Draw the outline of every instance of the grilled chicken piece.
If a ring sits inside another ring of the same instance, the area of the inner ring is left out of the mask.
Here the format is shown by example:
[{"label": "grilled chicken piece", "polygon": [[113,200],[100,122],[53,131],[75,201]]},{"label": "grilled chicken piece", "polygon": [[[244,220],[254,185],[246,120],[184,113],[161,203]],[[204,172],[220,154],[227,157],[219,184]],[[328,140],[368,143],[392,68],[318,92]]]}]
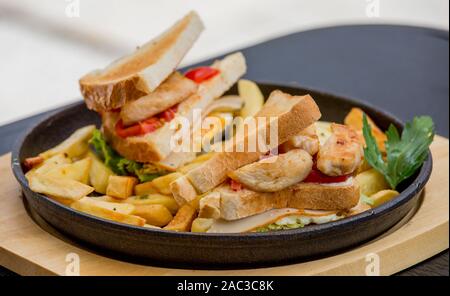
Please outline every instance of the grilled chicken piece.
[{"label": "grilled chicken piece", "polygon": [[273,192],[281,190],[304,180],[309,174],[312,168],[313,163],[312,158],[306,151],[299,149],[295,149],[283,154],[263,159],[259,161],[240,168],[228,174],[230,178],[241,183],[248,188],[260,192]]},{"label": "grilled chicken piece", "polygon": [[315,155],[319,150],[319,146],[320,144],[319,139],[316,133],[316,129],[315,124],[312,124],[297,135],[291,138],[286,142],[281,145],[281,150],[286,152],[295,149],[303,149],[311,155]]},{"label": "grilled chicken piece", "polygon": [[355,171],[359,166],[363,158],[363,149],[358,135],[355,130],[347,126],[333,123],[331,126],[332,134],[325,144],[320,149],[317,158],[317,168],[323,173],[330,176],[340,176],[349,174]]}]

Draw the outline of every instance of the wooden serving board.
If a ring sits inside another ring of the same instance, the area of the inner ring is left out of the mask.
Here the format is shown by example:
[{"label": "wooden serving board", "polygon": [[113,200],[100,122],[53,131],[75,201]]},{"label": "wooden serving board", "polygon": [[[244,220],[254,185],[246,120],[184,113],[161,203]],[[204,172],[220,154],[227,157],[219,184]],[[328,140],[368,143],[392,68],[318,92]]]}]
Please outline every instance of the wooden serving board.
[{"label": "wooden serving board", "polygon": [[448,139],[437,137],[431,147],[434,160],[434,168],[429,182],[426,187],[420,205],[396,226],[380,237],[362,246],[334,256],[307,262],[275,267],[246,270],[190,270],[155,267],[126,262],[106,257],[77,245],[53,231],[46,232],[30,218],[24,207],[19,186],[12,174],[10,167],[10,154],[0,157],[0,265],[23,275],[65,275],[68,264],[65,259],[72,260],[69,254],[74,253],[80,257],[80,275],[364,275],[374,253],[378,255],[380,275],[388,275],[398,272],[424,260],[448,248],[449,244],[449,144]]}]

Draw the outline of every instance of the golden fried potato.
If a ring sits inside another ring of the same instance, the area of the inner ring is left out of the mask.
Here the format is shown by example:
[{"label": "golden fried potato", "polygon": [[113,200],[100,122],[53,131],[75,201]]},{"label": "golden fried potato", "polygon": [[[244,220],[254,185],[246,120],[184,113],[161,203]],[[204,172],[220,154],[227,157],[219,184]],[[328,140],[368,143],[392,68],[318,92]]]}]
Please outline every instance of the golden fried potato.
[{"label": "golden fried potato", "polygon": [[175,172],[157,178],[151,181],[154,188],[159,192],[166,195],[170,195],[171,193],[169,186],[170,183],[175,180],[182,176],[183,175],[177,172]]},{"label": "golden fried potato", "polygon": [[169,210],[165,206],[158,204],[149,204],[145,205],[136,205],[132,215],[136,215],[145,219],[147,224],[161,227],[167,225],[171,221],[173,217]]},{"label": "golden fried potato", "polygon": [[60,153],[66,154],[70,157],[77,157],[84,154],[88,152],[88,141],[92,136],[93,132],[95,129],[95,125],[89,125],[76,130],[72,135],[62,142],[56,146],[38,155],[46,159]]},{"label": "golden fried potato", "polygon": [[89,173],[89,180],[90,184],[94,187],[96,192],[103,194],[106,194],[107,184],[108,186],[109,177],[115,175],[112,170],[103,163],[93,152],[89,151],[88,156],[92,161]]},{"label": "golden fried potato", "polygon": [[192,232],[207,232],[214,222],[214,219],[206,218],[197,218],[192,222],[191,231]]},{"label": "golden fried potato", "polygon": [[133,194],[133,190],[138,181],[135,177],[125,176],[117,176],[113,175],[109,177],[107,189],[106,190],[106,194],[115,198],[124,199],[128,198],[129,197]]},{"label": "golden fried potato", "polygon": [[51,177],[42,175],[34,174],[28,178],[30,188],[35,192],[48,195],[66,199],[78,200],[94,191],[93,187],[86,185],[80,182],[69,179]]},{"label": "golden fried potato", "polygon": [[158,193],[158,190],[153,186],[152,181],[149,181],[144,183],[138,184],[134,187],[134,195],[141,196],[149,194]]},{"label": "golden fried potato", "polygon": [[197,214],[196,209],[190,205],[188,204],[184,204],[179,210],[173,219],[168,225],[163,228],[167,230],[178,231],[189,231],[191,228],[192,223],[195,218],[196,218]]},{"label": "golden fried potato", "polygon": [[128,224],[139,226],[145,226],[145,219],[134,215],[124,214],[104,207],[100,207],[99,205],[85,199],[81,199],[71,204],[71,208],[75,209],[88,214],[110,220],[123,223]]},{"label": "golden fried potato", "polygon": [[165,206],[172,214],[176,214],[179,208],[178,204],[172,196],[168,196],[157,193],[152,193],[154,194],[150,194],[141,196],[133,196],[128,198],[122,201],[124,202],[136,205],[146,205],[159,204]]},{"label": "golden fried potato", "polygon": [[25,175],[27,179],[32,175],[36,174],[39,175],[44,175],[54,168],[65,164],[69,164],[73,162],[71,160],[67,155],[63,154],[57,154],[48,159],[44,160],[41,164],[35,167],[26,173]]},{"label": "golden fried potato", "polygon": [[366,196],[370,196],[382,190],[389,189],[390,187],[383,175],[374,169],[370,169],[361,173],[356,176],[356,179],[360,187],[360,192]]},{"label": "golden fried potato", "polygon": [[[356,130],[361,132],[363,128],[363,117],[364,111],[359,108],[352,108],[350,112],[349,112],[344,120],[345,125],[351,126]],[[387,137],[383,131],[376,125],[372,119],[367,116],[368,122],[371,127],[372,133],[376,140],[378,146],[381,152],[386,152],[385,145],[386,140],[387,142]]]},{"label": "golden fried potato", "polygon": [[380,205],[394,198],[399,195],[399,192],[398,192],[394,190],[382,190],[374,194],[369,197],[373,202],[373,207],[379,206]]},{"label": "golden fried potato", "polygon": [[45,175],[51,177],[58,178],[62,178],[69,179],[81,182],[81,183],[88,184],[89,178],[89,174],[92,162],[91,158],[88,157],[83,159],[69,164],[65,164],[55,167],[46,173]]},{"label": "golden fried potato", "polygon": [[93,197],[85,197],[81,199],[83,202],[87,203],[116,212],[123,214],[129,215],[130,214],[135,210],[135,206],[134,205],[120,202],[116,202],[112,201],[114,199],[106,200],[101,198]]},{"label": "golden fried potato", "polygon": [[244,105],[240,112],[240,116],[243,118],[251,117],[258,113],[264,104],[264,97],[257,84],[251,81],[247,80],[238,80],[238,91],[239,95],[244,101]]}]

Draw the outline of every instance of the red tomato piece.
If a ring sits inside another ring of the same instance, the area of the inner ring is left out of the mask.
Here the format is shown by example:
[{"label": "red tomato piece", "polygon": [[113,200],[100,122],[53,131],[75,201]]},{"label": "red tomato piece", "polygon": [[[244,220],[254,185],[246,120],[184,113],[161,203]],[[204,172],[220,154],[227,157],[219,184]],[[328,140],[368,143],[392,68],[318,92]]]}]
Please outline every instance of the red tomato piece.
[{"label": "red tomato piece", "polygon": [[234,191],[238,191],[242,190],[243,186],[241,183],[232,179],[231,178],[230,185],[231,189]]},{"label": "red tomato piece", "polygon": [[205,81],[210,79],[215,76],[221,72],[219,70],[211,67],[203,66],[205,67],[201,67],[193,69],[189,71],[184,76],[192,80],[197,83],[201,83]]}]

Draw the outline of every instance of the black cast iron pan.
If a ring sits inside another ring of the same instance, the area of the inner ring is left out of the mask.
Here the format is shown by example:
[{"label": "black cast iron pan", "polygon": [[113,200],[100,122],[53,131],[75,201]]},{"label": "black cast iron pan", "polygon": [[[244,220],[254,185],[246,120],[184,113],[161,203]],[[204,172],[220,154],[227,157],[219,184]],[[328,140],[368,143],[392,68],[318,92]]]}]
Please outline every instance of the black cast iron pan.
[{"label": "black cast iron pan", "polygon": [[[69,237],[101,250],[141,263],[186,268],[227,268],[252,267],[292,263],[338,252],[363,243],[383,233],[402,219],[419,201],[419,196],[430,176],[432,168],[431,153],[418,173],[400,185],[401,195],[378,207],[355,216],[338,221],[325,224],[308,226],[300,229],[261,233],[225,234],[181,233],[137,227],[118,223],[78,212],[47,197],[30,190],[20,164],[27,157],[33,156],[56,145],[70,135],[77,128],[90,124],[101,124],[98,115],[86,109],[82,101],[51,115],[27,131],[14,147],[12,154],[12,169],[23,190],[24,196],[31,211],[36,213],[52,226]],[[398,119],[386,112],[361,102],[295,86],[286,86],[267,83],[258,83],[266,98],[273,90],[278,89],[291,94],[311,94],[319,106],[323,115],[322,120],[337,122],[342,122],[345,116],[352,107],[361,107],[384,130],[392,123],[401,129],[403,125]],[[232,89],[229,93],[236,93],[236,89]]]}]

